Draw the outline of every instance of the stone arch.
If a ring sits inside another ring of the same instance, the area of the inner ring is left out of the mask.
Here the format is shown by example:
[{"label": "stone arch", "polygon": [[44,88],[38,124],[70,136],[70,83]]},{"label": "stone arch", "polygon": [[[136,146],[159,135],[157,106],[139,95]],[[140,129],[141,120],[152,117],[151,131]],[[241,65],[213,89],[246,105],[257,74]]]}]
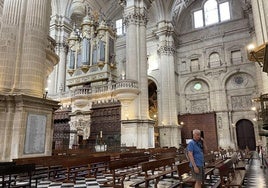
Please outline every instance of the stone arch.
[{"label": "stone arch", "polygon": [[182,109],[183,112],[185,110],[186,113],[192,112],[190,113],[202,113],[209,112],[211,107],[210,106],[210,87],[207,81],[203,79],[199,78],[195,78],[190,80],[186,83],[184,88],[183,91],[185,97],[183,102],[184,102],[185,109]]}]

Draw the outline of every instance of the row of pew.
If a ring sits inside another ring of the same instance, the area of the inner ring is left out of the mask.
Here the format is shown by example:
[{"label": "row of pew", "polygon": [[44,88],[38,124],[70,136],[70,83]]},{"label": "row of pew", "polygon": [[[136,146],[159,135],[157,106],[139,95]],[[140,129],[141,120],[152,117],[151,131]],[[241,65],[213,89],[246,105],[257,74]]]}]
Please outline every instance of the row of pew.
[{"label": "row of pew", "polygon": [[[45,180],[68,182],[75,182],[78,177],[89,177],[96,178],[98,174],[112,174],[112,179],[104,183],[103,186],[124,187],[124,181],[134,175],[138,175],[143,177],[142,179],[129,185],[132,187],[138,187],[141,185],[148,187],[153,181],[154,187],[157,187],[159,181],[164,178],[168,177],[172,177],[178,180],[170,187],[183,187],[184,184],[190,185],[194,185],[194,179],[192,178],[188,160],[185,154],[179,152],[173,148],[156,148],[148,150],[133,150],[125,152],[109,153],[104,152],[90,153],[76,154],[68,155],[63,154],[50,156],[14,159],[10,162],[0,164],[0,171],[2,187],[26,187],[30,184],[36,187],[40,181]],[[240,152],[225,152],[229,154],[220,153],[216,154],[214,152],[205,155],[205,173],[212,186],[216,187],[221,186],[230,187],[235,186],[242,187],[246,170],[245,165],[246,163]],[[219,177],[218,182],[212,182],[212,177],[216,175]]]}]

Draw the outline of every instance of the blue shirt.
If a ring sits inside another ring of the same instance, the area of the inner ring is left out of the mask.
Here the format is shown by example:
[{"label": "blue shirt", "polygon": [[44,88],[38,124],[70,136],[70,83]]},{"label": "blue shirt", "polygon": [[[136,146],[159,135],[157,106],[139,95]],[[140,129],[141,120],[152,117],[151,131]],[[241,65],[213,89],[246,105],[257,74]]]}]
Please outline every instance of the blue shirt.
[{"label": "blue shirt", "polygon": [[[199,141],[192,140],[188,143],[187,150],[187,151],[191,151],[193,154],[194,160],[196,164],[196,166],[200,166],[198,167],[204,166],[204,156],[202,147],[202,143]],[[190,162],[190,167],[192,167],[192,165]]]}]

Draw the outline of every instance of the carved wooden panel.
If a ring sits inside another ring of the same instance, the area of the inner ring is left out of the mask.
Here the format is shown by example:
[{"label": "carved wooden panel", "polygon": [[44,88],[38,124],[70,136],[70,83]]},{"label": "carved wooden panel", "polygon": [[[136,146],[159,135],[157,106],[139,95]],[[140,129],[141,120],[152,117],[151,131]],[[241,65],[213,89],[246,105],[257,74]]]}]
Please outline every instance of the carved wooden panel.
[{"label": "carved wooden panel", "polygon": [[109,143],[114,142],[120,143],[121,125],[121,105],[119,101],[113,100],[106,101],[108,102],[94,103],[92,104],[91,115],[91,131],[90,136],[91,134],[91,139],[95,137],[95,139],[100,136],[100,132],[102,132],[102,136],[104,141]]},{"label": "carved wooden panel", "polygon": [[69,147],[70,131],[70,127],[69,123],[68,123],[70,119],[69,114],[70,111],[56,111],[54,115],[54,129],[53,140],[54,148],[52,149],[64,149]]}]

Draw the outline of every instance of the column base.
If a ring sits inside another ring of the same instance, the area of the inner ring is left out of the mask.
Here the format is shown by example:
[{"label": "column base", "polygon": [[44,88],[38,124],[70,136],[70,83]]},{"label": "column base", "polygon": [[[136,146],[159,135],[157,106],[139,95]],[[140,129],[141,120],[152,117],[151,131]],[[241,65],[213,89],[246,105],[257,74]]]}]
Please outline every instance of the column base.
[{"label": "column base", "polygon": [[51,155],[52,151],[53,125],[53,111],[59,108],[58,101],[53,101],[51,100],[24,95],[0,95],[2,102],[0,105],[0,116],[1,122],[0,145],[1,161],[10,161],[14,158],[41,156]]},{"label": "column base", "polygon": [[130,146],[135,146],[138,148],[146,148],[144,149],[150,148],[154,148],[155,145],[154,140],[154,122],[155,121],[147,119],[149,120],[122,120],[121,127],[121,145]]},{"label": "column base", "polygon": [[181,143],[181,128],[179,126],[175,125],[166,125],[164,126],[158,126],[159,130],[160,143],[160,147],[174,147],[179,148]]}]

